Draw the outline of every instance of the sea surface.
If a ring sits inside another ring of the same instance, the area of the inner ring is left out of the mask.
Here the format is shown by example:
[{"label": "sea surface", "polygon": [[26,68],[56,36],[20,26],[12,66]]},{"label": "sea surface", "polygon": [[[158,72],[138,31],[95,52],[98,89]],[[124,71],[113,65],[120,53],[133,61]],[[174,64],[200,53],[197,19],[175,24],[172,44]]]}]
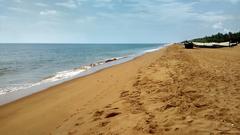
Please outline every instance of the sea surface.
[{"label": "sea surface", "polygon": [[164,44],[155,43],[157,44],[0,44],[0,96],[16,91],[24,91],[24,89],[28,89],[37,86],[45,84],[50,84],[60,80],[64,80],[78,76],[83,73],[92,68],[101,65],[105,65],[110,63],[114,60],[120,60],[133,58],[142,54],[161,48]]}]

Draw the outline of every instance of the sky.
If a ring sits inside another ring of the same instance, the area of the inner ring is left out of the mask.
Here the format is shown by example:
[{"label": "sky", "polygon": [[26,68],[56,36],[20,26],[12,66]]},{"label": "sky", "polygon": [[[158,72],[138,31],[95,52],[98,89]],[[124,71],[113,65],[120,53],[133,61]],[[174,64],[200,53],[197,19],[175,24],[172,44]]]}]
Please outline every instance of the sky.
[{"label": "sky", "polygon": [[198,37],[214,34],[218,32],[226,33],[230,31],[235,32],[240,31],[240,0],[0,0],[0,43],[16,43],[20,42],[25,43],[164,43],[177,42]]}]

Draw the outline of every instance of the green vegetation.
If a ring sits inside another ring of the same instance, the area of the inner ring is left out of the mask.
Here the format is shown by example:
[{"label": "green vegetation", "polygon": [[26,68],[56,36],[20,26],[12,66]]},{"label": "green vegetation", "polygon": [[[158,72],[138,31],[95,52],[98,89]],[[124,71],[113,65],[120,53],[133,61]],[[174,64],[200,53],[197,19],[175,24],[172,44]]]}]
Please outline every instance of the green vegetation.
[{"label": "green vegetation", "polygon": [[199,38],[191,40],[193,42],[201,42],[205,43],[210,42],[228,42],[228,41],[236,43],[236,42],[240,43],[240,32],[234,33],[229,32],[229,33],[224,34],[220,33],[210,36],[206,36],[203,38]]}]

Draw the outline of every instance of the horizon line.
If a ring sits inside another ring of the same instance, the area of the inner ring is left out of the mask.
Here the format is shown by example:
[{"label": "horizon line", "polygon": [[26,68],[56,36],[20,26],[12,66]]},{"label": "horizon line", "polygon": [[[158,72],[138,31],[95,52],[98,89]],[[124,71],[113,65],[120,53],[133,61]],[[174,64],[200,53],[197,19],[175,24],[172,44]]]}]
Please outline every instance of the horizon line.
[{"label": "horizon line", "polygon": [[106,42],[108,43],[98,42],[100,43],[95,42],[91,43],[87,42],[83,43],[85,42],[80,43],[76,42],[68,42],[70,43],[66,42],[59,42],[61,43],[55,42],[48,42],[50,43],[46,42],[25,42],[27,43],[21,42],[9,42],[3,43],[5,42],[0,42],[0,44],[166,44],[169,42],[139,42],[133,43],[135,42],[128,42],[130,43],[126,42],[120,42],[122,43],[113,42]]}]

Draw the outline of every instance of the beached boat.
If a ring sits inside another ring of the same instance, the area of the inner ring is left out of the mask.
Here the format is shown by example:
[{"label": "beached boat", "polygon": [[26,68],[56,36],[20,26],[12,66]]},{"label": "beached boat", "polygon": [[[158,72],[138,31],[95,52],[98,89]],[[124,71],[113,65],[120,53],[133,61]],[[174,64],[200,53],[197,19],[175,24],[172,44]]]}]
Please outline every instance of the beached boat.
[{"label": "beached boat", "polygon": [[205,43],[197,42],[191,42],[193,43],[195,47],[208,47],[212,48],[225,47],[229,47],[237,45],[237,43],[225,42],[216,43],[216,42]]}]

